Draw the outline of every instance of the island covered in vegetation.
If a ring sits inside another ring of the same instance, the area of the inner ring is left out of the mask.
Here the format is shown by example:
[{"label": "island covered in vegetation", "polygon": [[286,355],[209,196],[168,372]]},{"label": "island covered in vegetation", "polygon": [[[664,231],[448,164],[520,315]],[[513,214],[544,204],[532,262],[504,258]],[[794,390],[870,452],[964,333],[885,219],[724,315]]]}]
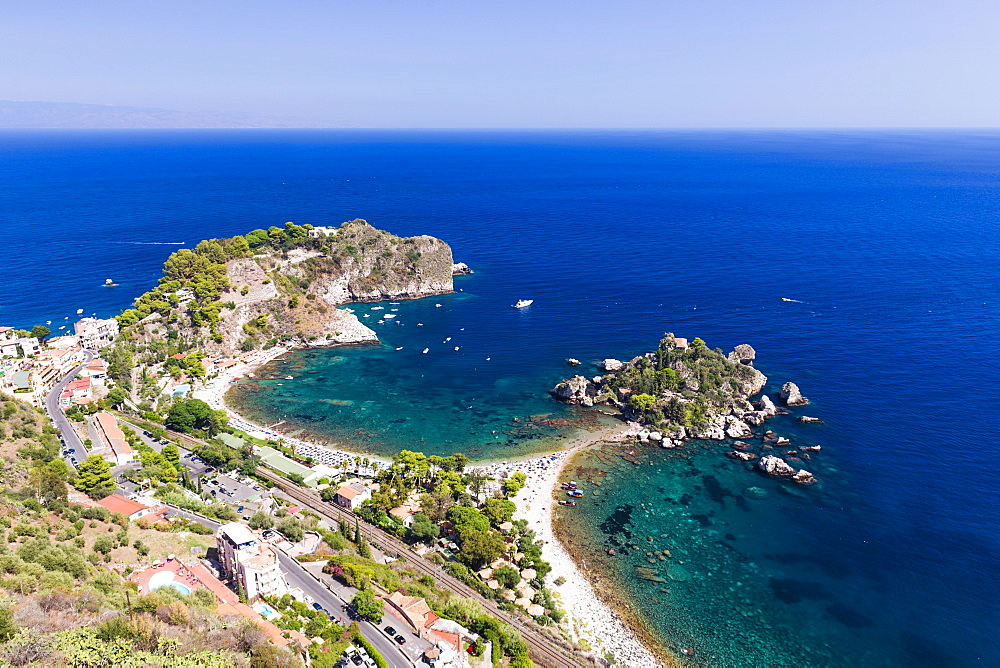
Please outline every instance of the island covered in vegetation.
[{"label": "island covered in vegetation", "polygon": [[751,365],[756,355],[753,348],[743,344],[727,355],[720,349],[710,349],[700,337],[691,341],[666,333],[655,351],[624,362],[608,358],[601,365],[606,374],[589,379],[579,375],[561,382],[552,391],[559,399],[583,405],[606,404],[620,409],[624,416],[654,428],[656,439],[668,447],[688,438],[743,438],[752,435],[751,426],[759,425],[777,411],[768,397],[762,397],[758,406],[751,405],[749,398],[761,391],[767,382],[766,376]]}]

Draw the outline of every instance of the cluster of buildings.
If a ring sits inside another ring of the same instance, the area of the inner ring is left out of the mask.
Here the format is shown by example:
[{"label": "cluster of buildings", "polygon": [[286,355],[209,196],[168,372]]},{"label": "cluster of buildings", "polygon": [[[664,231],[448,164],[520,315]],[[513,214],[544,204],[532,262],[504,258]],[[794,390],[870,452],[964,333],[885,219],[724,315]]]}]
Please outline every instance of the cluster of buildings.
[{"label": "cluster of buildings", "polygon": [[[117,321],[113,319],[103,320],[85,318],[74,324],[75,334],[55,337],[40,342],[36,337],[24,337],[11,327],[0,327],[0,392],[12,395],[37,407],[41,407],[48,391],[67,373],[85,359],[84,349],[99,349],[112,341],[118,332]],[[83,405],[93,400],[95,388],[106,385],[107,367],[103,360],[98,358],[89,363],[81,372],[79,378],[68,386],[59,400],[63,409],[73,405]]]}]

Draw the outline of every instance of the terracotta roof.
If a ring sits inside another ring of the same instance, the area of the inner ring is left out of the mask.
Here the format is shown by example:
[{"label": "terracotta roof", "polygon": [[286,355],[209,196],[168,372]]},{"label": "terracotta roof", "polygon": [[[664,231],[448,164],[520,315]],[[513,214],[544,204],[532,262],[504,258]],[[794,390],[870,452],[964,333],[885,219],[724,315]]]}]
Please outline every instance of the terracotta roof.
[{"label": "terracotta roof", "polygon": [[185,354],[181,353],[177,353],[177,354],[170,356],[170,359],[182,360],[186,358],[187,357]]},{"label": "terracotta roof", "polygon": [[119,513],[127,517],[139,511],[149,509],[148,506],[126,498],[118,494],[114,494],[98,501],[97,503],[106,508],[113,513]]}]

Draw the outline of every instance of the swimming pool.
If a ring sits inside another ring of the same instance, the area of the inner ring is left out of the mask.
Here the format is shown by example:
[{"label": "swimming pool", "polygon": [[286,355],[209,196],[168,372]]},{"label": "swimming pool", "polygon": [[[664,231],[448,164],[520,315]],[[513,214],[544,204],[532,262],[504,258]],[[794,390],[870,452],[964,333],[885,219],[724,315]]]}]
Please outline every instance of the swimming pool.
[{"label": "swimming pool", "polygon": [[150,591],[154,591],[163,587],[173,587],[182,594],[187,595],[191,593],[191,589],[187,586],[174,580],[175,574],[170,571],[162,571],[153,575],[150,579],[148,585]]},{"label": "swimming pool", "polygon": [[181,583],[177,582],[170,582],[158,586],[153,590],[159,589],[165,587],[171,587],[177,590],[182,594],[187,595],[191,593],[191,589],[185,585]]}]

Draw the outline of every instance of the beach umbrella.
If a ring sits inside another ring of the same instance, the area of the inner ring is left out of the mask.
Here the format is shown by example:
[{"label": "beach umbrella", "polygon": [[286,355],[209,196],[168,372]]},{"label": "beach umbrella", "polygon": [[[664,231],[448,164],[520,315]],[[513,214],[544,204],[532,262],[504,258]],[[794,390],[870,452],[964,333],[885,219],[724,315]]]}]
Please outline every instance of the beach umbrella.
[{"label": "beach umbrella", "polygon": [[491,579],[486,583],[488,587],[494,590],[498,590],[501,588],[501,584],[495,579]]},{"label": "beach umbrella", "polygon": [[536,604],[532,604],[526,608],[528,614],[535,617],[540,616],[544,614],[545,610],[541,605]]},{"label": "beach umbrella", "polygon": [[521,571],[520,576],[526,580],[533,580],[536,578],[537,574],[535,570],[529,568]]},{"label": "beach umbrella", "polygon": [[522,597],[515,600],[514,603],[521,607],[527,608],[531,603],[531,599]]}]

